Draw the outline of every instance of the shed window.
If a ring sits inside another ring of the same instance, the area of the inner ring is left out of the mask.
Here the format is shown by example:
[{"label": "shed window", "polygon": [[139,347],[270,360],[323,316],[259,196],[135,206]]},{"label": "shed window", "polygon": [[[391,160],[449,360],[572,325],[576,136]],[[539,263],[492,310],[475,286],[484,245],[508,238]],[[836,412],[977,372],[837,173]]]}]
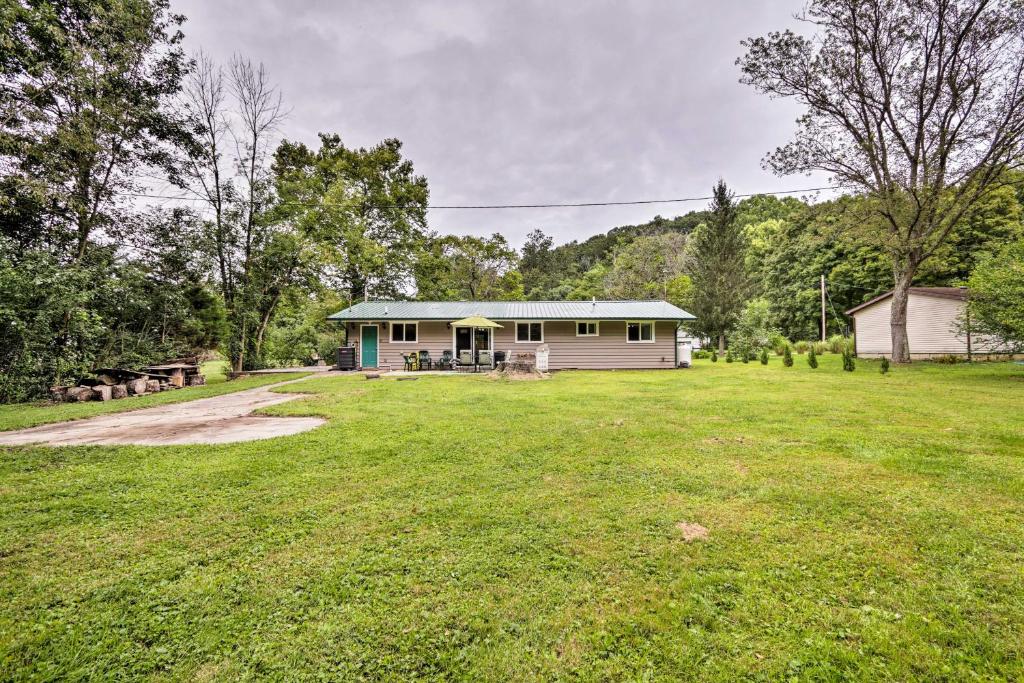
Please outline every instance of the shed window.
[{"label": "shed window", "polygon": [[626,323],[627,333],[627,342],[632,343],[650,343],[654,342],[654,323],[650,321],[632,321]]},{"label": "shed window", "polygon": [[585,336],[598,336],[599,334],[598,322],[594,321],[580,321],[576,323],[577,327],[577,331],[576,336],[580,337]]},{"label": "shed window", "polygon": [[415,343],[417,340],[417,323],[414,322],[410,323],[393,323],[391,327],[391,341],[394,343]]},{"label": "shed window", "polygon": [[524,343],[533,342],[543,342],[543,322],[521,322],[516,324],[516,343],[522,342]]}]

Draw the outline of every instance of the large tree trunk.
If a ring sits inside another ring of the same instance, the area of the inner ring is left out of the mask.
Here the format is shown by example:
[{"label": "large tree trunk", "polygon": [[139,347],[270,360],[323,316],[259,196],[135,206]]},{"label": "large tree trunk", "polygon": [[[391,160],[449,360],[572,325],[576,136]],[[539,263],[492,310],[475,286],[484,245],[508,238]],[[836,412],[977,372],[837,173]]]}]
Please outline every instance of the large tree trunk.
[{"label": "large tree trunk", "polygon": [[725,354],[725,336],[722,334],[718,334],[718,350],[719,354]]},{"label": "large tree trunk", "polygon": [[909,292],[916,270],[916,265],[908,265],[905,269],[895,274],[895,284],[891,301],[890,323],[892,348],[892,362],[901,364],[910,363],[910,355],[909,342],[907,334],[907,311],[909,296]]}]

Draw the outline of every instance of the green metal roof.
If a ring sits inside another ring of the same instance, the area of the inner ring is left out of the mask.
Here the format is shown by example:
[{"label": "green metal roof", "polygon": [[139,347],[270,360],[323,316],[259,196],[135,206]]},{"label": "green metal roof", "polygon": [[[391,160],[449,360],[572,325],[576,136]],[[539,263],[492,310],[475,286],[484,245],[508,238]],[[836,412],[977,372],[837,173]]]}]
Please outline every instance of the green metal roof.
[{"label": "green metal roof", "polygon": [[396,320],[456,320],[471,316],[482,316],[492,320],[694,320],[693,315],[665,301],[656,300],[638,301],[458,301],[448,302],[426,301],[375,301],[361,302],[329,316],[329,320],[349,321]]}]

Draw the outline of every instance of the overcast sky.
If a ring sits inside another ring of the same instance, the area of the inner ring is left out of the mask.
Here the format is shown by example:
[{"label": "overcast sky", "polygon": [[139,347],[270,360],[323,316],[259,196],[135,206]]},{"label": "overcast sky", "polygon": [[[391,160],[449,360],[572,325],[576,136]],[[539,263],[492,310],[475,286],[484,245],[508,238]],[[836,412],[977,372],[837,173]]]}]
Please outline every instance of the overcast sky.
[{"label": "overcast sky", "polygon": [[[639,200],[707,195],[719,176],[739,192],[775,191],[824,185],[824,178],[776,177],[761,168],[761,157],[790,138],[799,111],[791,102],[773,101],[738,83],[740,39],[796,25],[792,17],[804,0],[652,0],[648,2],[440,0],[391,1],[177,0],[172,7],[190,17],[185,27],[187,50],[202,49],[225,63],[234,52],[263,63],[280,86],[291,112],[281,135],[315,145],[317,132],[337,132],[349,146],[369,146],[389,136],[401,139],[406,155],[429,181],[432,204],[505,204]],[[437,231],[464,234],[502,233],[517,247],[532,228],[541,228],[559,243],[596,234],[618,225],[644,222],[657,214],[675,216],[705,203],[652,206],[471,211],[431,210],[430,225]]]}]

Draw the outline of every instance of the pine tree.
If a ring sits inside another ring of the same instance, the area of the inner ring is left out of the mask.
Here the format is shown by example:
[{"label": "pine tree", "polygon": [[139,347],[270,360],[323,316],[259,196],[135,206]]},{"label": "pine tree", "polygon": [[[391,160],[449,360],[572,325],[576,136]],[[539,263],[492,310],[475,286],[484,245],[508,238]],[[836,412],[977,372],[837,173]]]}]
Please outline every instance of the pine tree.
[{"label": "pine tree", "polygon": [[880,367],[880,373],[884,375],[889,372],[890,366],[890,362],[888,358],[883,356],[881,360]]},{"label": "pine tree", "polygon": [[844,349],[842,356],[843,358],[843,370],[849,372],[853,372],[855,368],[855,362],[854,357],[852,351],[848,348]]},{"label": "pine tree", "polygon": [[768,365],[768,356],[767,349],[762,348],[759,359],[762,365]]},{"label": "pine tree", "polygon": [[783,362],[786,367],[793,367],[793,359],[791,347],[788,343],[784,348],[783,355]]},{"label": "pine tree", "polygon": [[731,349],[726,351],[725,361],[728,363],[732,363],[734,361]]},{"label": "pine tree", "polygon": [[816,353],[813,344],[809,350],[808,356],[807,358],[809,367],[815,370],[818,366],[818,362]]},{"label": "pine tree", "polygon": [[712,351],[711,358],[712,363],[717,363],[718,359],[718,355],[717,351]]},{"label": "pine tree", "polygon": [[720,180],[714,189],[706,223],[700,226],[691,237],[693,294],[690,309],[696,318],[695,330],[711,338],[717,338],[719,350],[724,351],[726,337],[735,325],[747,300],[751,284],[745,266],[746,243],[741,226],[737,219],[737,206],[724,181]]}]

